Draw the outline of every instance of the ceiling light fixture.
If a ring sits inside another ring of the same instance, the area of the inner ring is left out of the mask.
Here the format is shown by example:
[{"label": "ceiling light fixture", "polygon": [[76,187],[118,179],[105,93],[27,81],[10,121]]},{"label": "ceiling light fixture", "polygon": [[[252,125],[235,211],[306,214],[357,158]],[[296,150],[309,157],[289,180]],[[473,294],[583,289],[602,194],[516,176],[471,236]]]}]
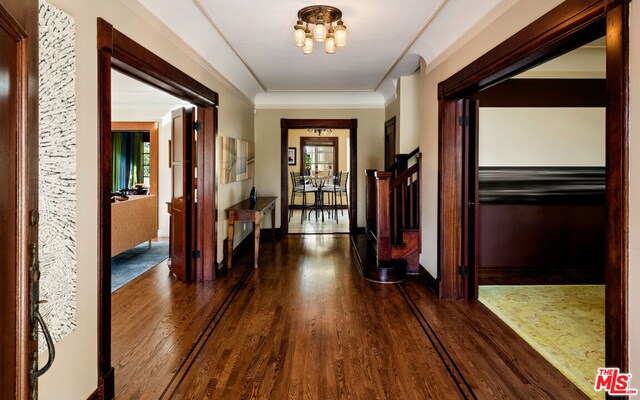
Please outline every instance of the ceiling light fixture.
[{"label": "ceiling light fixture", "polygon": [[[338,47],[344,47],[346,44],[346,27],[342,19],[342,12],[337,8],[331,6],[319,5],[304,7],[298,13],[298,20],[294,28],[294,41],[295,45],[302,48],[304,54],[311,54],[313,51],[313,41],[320,43],[324,42],[325,46],[325,52],[328,54],[335,54]],[[314,25],[313,30],[310,30],[309,25]]]},{"label": "ceiling light fixture", "polygon": [[319,136],[331,136],[332,130],[333,129],[325,128],[311,128],[306,130],[308,130],[308,131],[316,134]]}]

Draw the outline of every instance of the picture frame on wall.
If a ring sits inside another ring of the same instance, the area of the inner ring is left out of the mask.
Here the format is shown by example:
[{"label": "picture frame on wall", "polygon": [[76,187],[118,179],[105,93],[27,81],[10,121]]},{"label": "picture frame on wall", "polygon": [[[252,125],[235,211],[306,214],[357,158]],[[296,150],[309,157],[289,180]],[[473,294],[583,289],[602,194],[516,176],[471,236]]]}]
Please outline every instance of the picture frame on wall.
[{"label": "picture frame on wall", "polygon": [[288,150],[288,165],[295,165],[297,164],[297,160],[296,156],[297,149],[294,147],[289,147]]}]

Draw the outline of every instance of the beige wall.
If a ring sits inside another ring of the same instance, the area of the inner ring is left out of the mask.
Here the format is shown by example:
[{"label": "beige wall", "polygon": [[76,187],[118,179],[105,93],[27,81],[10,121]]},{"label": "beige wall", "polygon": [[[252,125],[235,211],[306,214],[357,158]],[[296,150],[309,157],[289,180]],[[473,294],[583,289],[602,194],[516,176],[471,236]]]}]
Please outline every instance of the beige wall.
[{"label": "beige wall", "polygon": [[631,1],[630,6],[630,90],[630,153],[629,202],[630,215],[629,226],[629,327],[630,371],[634,374],[633,385],[634,389],[640,387],[640,242],[640,77],[640,1]]},{"label": "beige wall", "polygon": [[400,99],[400,125],[397,149],[398,154],[407,154],[413,151],[419,144],[420,112],[419,104],[420,92],[420,72],[419,70],[411,75],[399,77],[400,87],[399,95]]},{"label": "beige wall", "polygon": [[605,166],[605,108],[486,108],[480,107],[479,142],[479,166]]},{"label": "beige wall", "polygon": [[541,0],[536,2],[522,1],[517,3],[491,24],[478,32],[474,32],[475,36],[468,35],[464,38],[472,37],[465,43],[458,42],[448,51],[428,66],[421,62],[420,80],[420,126],[419,145],[423,154],[423,179],[422,202],[423,252],[419,261],[433,276],[437,276],[438,168],[438,97],[437,84],[463,68],[488,51],[558,4],[559,0]]},{"label": "beige wall", "polygon": [[[56,345],[56,360],[51,370],[40,379],[40,399],[86,399],[97,387],[97,249],[98,243],[97,220],[98,167],[97,116],[97,70],[96,21],[98,17],[104,18],[120,30],[191,76],[219,93],[220,97],[219,122],[220,131],[252,138],[253,126],[252,105],[236,94],[213,75],[213,71],[205,67],[206,63],[194,56],[187,46],[143,10],[139,11],[135,3],[127,1],[132,8],[117,0],[90,1],[78,0],[50,0],[53,4],[73,16],[76,23],[76,58],[77,133],[78,174],[77,181],[77,329]],[[238,190],[219,194],[220,205],[232,203],[249,192]],[[139,12],[145,16],[135,15]]]},{"label": "beige wall", "polygon": [[[349,167],[348,154],[349,130],[334,129],[330,135],[338,138],[338,171],[349,172]],[[295,172],[300,172],[300,163],[304,161],[302,153],[300,149],[300,137],[311,137],[315,135],[305,129],[290,129],[288,136],[288,147],[296,147],[296,165],[290,165],[288,168],[288,173]],[[307,200],[307,204],[312,204],[314,200],[312,196],[314,195],[309,193]],[[289,179],[288,198],[289,200],[291,198],[292,186]],[[298,200],[296,200],[296,204],[300,204],[302,198],[298,196]]]},{"label": "beige wall", "polygon": [[[280,180],[281,135],[280,122],[281,118],[298,119],[346,119],[357,118],[358,124],[357,171],[351,171],[350,176],[357,173],[358,201],[358,226],[364,227],[365,221],[365,185],[364,170],[368,168],[383,169],[384,139],[383,141],[385,112],[384,108],[366,108],[364,109],[259,109],[255,117],[256,169],[256,187],[259,195],[280,196],[281,185]],[[280,197],[276,209],[276,226],[280,227]]]}]

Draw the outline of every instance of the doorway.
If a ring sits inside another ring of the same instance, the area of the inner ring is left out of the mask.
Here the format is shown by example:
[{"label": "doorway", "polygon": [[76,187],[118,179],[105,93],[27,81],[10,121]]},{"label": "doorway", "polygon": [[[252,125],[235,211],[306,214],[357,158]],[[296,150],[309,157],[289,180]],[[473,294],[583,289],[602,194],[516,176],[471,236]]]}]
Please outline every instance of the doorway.
[{"label": "doorway", "polygon": [[[173,164],[173,176],[180,176],[184,184],[182,192],[173,194],[187,203],[198,201],[201,212],[197,214],[193,227],[185,229],[185,233],[194,229],[198,232],[189,243],[189,249],[183,248],[181,253],[193,259],[191,270],[193,274],[185,279],[212,280],[216,275],[215,194],[215,150],[218,95],[183,72],[174,67],[120,32],[104,20],[98,18],[98,58],[99,150],[102,155],[99,167],[99,221],[98,294],[99,298],[98,327],[98,354],[99,386],[103,398],[113,398],[115,389],[111,350],[111,202],[112,180],[111,158],[112,144],[111,126],[112,118],[111,91],[111,68],[197,106],[197,111],[181,110],[180,115],[172,116],[172,126],[187,139],[181,148],[173,147],[172,156],[180,155]],[[190,155],[188,151],[191,133],[197,127],[200,137]],[[193,164],[192,155],[199,160],[197,177],[188,174]],[[196,193],[191,195],[191,187],[196,187]],[[190,251],[193,247],[199,251]],[[185,214],[185,220],[190,216]]]},{"label": "doorway", "polygon": [[[281,234],[304,233],[307,228],[303,225],[305,220],[309,221],[309,233],[335,233],[334,229],[343,221],[340,233],[355,233],[357,226],[357,174],[352,172],[357,170],[357,119],[281,119]],[[290,221],[294,219],[301,222],[299,228],[296,224],[290,230]],[[301,187],[297,203],[293,186]],[[334,190],[321,190],[326,188],[335,185]],[[315,223],[316,213],[319,219]]]},{"label": "doorway", "polygon": [[[606,365],[626,371],[628,367],[626,298],[627,294],[627,191],[627,150],[628,126],[626,119],[628,104],[627,54],[628,50],[628,4],[618,4],[606,9],[603,2],[586,5],[578,1],[568,0],[447,80],[440,83],[440,166],[439,271],[440,295],[446,298],[473,298],[474,292],[469,290],[472,281],[476,281],[475,266],[471,267],[464,261],[474,262],[474,253],[468,251],[475,235],[474,229],[466,229],[472,224],[463,222],[469,214],[465,211],[478,203],[458,202],[443,193],[457,193],[462,196],[469,187],[469,180],[464,180],[467,169],[455,165],[456,160],[463,159],[466,147],[464,132],[474,127],[472,110],[476,108],[464,101],[478,91],[496,84],[529,68],[593,41],[606,32],[606,146],[606,172],[605,277],[607,285],[605,299],[605,324],[606,328],[605,351]],[[465,260],[464,253],[470,253]]]}]

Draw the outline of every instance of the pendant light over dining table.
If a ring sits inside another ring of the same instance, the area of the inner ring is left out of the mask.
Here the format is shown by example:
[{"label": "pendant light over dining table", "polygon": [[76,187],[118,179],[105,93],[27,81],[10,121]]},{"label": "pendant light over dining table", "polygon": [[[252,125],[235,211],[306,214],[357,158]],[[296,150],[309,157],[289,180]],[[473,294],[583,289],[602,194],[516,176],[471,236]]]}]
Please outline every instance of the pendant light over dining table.
[{"label": "pendant light over dining table", "polygon": [[314,42],[320,43],[324,43],[326,54],[335,54],[337,48],[346,46],[346,27],[342,19],[342,11],[332,6],[318,5],[304,7],[298,13],[298,20],[294,28],[294,41],[295,45],[302,48],[303,54],[310,54],[313,52]]}]

